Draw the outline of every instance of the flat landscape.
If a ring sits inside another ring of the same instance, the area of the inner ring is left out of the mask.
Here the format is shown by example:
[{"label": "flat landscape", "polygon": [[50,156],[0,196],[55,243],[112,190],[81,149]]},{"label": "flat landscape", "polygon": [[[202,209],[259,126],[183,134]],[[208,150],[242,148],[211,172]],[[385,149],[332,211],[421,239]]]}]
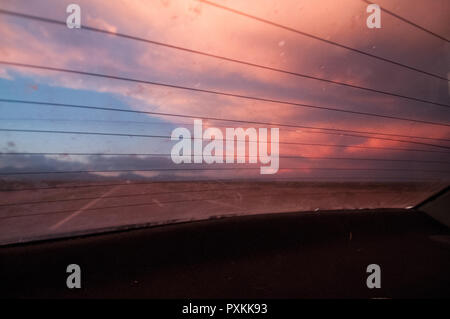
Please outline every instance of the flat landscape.
[{"label": "flat landscape", "polygon": [[36,185],[24,183],[17,184],[2,182],[0,201],[0,245],[71,236],[178,222],[182,222],[229,216],[286,212],[319,212],[328,210],[378,208],[410,208],[444,187],[442,183],[425,183],[337,182],[229,182],[219,181],[175,182],[109,181],[107,182],[52,182]]}]

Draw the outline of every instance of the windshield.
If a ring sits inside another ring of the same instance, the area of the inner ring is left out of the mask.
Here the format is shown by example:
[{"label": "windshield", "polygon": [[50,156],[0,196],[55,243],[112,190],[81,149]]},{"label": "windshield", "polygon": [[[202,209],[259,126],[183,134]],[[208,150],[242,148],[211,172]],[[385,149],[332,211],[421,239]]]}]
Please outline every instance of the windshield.
[{"label": "windshield", "polygon": [[411,208],[450,183],[449,27],[450,10],[448,1],[390,1],[380,1],[376,7],[365,1],[274,1],[107,1],[79,0],[70,5],[57,0],[21,1],[2,0],[0,8],[0,245],[145,226],[239,215],[290,212],[320,212],[324,210],[379,208]]}]

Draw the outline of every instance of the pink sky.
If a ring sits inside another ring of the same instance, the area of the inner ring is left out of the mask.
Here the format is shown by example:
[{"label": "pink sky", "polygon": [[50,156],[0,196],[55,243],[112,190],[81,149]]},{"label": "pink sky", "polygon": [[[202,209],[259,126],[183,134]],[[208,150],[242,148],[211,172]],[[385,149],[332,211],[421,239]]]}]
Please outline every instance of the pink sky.
[{"label": "pink sky", "polygon": [[[71,30],[65,27],[0,14],[0,60],[94,72],[197,88],[362,112],[366,112],[450,124],[449,108],[356,89],[261,69],[86,30]],[[271,67],[446,104],[450,104],[448,81],[438,79],[238,15],[195,0],[181,1],[89,1],[76,1],[82,9],[82,26],[90,26]],[[45,85],[58,89],[86,90],[113,96],[126,104],[130,109],[222,118],[428,137],[442,140],[403,139],[442,145],[450,148],[450,131],[448,127],[306,108],[188,91],[115,80],[0,65],[0,79],[23,85],[17,77],[26,77],[36,89],[15,98],[68,103],[40,93],[40,86]],[[449,44],[383,12],[381,29],[367,29],[366,24],[366,3],[360,0],[330,1],[283,0],[219,1],[214,2],[335,42],[445,77],[449,74]],[[407,159],[450,161],[450,154],[438,153],[403,152],[379,149],[281,145],[281,155]],[[377,1],[381,6],[448,38],[450,10],[448,1],[396,1]],[[309,130],[280,128],[280,141],[316,144],[345,144],[358,146],[423,149],[445,151],[441,148],[370,138],[357,138],[313,133]],[[14,1],[4,0],[1,9],[64,21],[66,3],[59,1]],[[336,162],[299,161],[284,159],[279,168],[296,166],[367,167],[445,169],[448,165],[377,162],[340,161]],[[177,118],[160,117],[165,121],[184,121]]]}]

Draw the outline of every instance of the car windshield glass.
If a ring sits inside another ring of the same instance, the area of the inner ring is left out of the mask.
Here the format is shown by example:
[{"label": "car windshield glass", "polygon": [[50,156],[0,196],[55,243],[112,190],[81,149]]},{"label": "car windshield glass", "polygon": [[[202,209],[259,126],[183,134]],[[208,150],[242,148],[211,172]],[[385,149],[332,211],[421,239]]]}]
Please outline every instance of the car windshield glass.
[{"label": "car windshield glass", "polygon": [[139,227],[238,215],[289,212],[319,213],[325,210],[379,208],[411,208],[449,184],[450,141],[449,58],[449,2],[444,0],[404,2],[381,1],[376,7],[364,1],[237,1],[117,1],[79,0],[72,4],[54,0],[24,1],[2,0],[0,8],[0,245]]}]

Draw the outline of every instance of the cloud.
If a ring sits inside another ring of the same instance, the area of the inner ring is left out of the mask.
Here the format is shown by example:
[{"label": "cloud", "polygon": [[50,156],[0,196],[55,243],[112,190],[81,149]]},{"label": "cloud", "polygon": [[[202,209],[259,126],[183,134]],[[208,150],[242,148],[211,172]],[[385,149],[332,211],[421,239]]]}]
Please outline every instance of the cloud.
[{"label": "cloud", "polygon": [[[351,110],[414,118],[448,123],[448,109],[403,99],[256,68],[85,30],[71,30],[65,27],[8,17],[0,21],[0,59],[12,61],[87,71],[203,89]],[[447,83],[381,61],[218,9],[196,1],[136,1],[123,2],[79,1],[83,16],[82,23],[117,33],[128,34],[228,57],[356,85],[444,102],[448,101]],[[197,92],[131,82],[30,69],[1,67],[0,77],[14,81],[14,73],[29,78],[37,88],[44,84],[59,88],[93,91],[116,96],[132,109],[199,116],[365,131],[449,139],[450,131],[445,127],[363,116]],[[388,16],[383,16],[383,28],[375,31],[365,28],[365,7],[362,1],[349,1],[344,4],[336,1],[289,1],[280,2],[226,1],[227,5],[345,45],[438,73],[445,73],[447,49],[438,41]],[[301,133],[281,128],[281,139],[302,143],[343,144],[363,146],[416,148],[416,145],[365,137],[361,138],[312,133],[307,129],[300,129]],[[338,155],[359,156],[378,154],[388,157],[400,154],[392,151],[305,145],[281,147],[282,154],[308,154],[312,156],[334,156]],[[39,4],[5,1],[5,9],[35,14],[64,21],[65,14],[64,5],[56,1],[45,1]],[[121,166],[122,161],[136,166],[140,160],[108,158],[104,164]],[[86,165],[72,158],[51,163],[63,169],[67,165]],[[37,168],[48,167],[48,161],[33,156]],[[447,23],[446,19],[432,23],[436,29]],[[161,117],[167,121],[179,122],[179,118]],[[89,158],[88,163],[96,164],[97,160]],[[210,121],[209,126],[219,125]]]}]

